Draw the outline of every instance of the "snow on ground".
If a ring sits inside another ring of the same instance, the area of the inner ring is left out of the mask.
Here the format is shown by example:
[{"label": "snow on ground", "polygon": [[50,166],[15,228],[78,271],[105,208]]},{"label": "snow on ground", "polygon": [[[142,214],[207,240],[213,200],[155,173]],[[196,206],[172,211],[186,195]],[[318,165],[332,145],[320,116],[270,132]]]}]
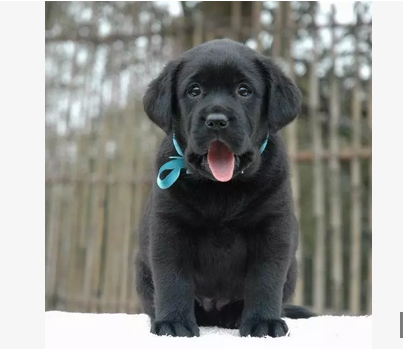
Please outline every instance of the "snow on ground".
[{"label": "snow on ground", "polygon": [[211,349],[217,348],[226,349],[245,348],[249,349],[306,348],[312,349],[317,348],[323,349],[328,348],[372,348],[372,317],[323,316],[315,318],[294,320],[285,319],[290,329],[290,336],[279,338],[243,338],[239,336],[238,331],[215,328],[201,328],[200,337],[188,338],[158,337],[149,332],[150,324],[149,318],[145,315],[109,314],[88,314],[51,311],[45,313],[45,337],[46,349],[104,349],[127,349],[144,348],[179,349],[183,348],[190,349],[196,348]]}]

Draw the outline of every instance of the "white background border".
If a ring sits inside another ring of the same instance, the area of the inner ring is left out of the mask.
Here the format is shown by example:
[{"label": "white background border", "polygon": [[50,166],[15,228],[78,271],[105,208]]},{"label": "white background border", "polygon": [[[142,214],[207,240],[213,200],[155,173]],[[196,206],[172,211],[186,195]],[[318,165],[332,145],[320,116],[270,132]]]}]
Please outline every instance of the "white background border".
[{"label": "white background border", "polygon": [[18,2],[0,2],[0,239],[0,348],[44,348],[45,268],[44,194],[45,184],[44,177],[45,105],[44,74],[45,52],[44,27],[45,9],[44,2]]},{"label": "white background border", "polygon": [[[0,184],[0,276],[0,316],[2,321],[0,347],[7,348],[12,342],[14,347],[44,347],[44,258],[45,254],[44,223],[44,119],[45,115],[44,92],[44,2],[0,2],[0,115],[1,119],[0,130],[1,177]],[[403,339],[399,339],[399,312],[403,312],[403,37],[403,2],[373,1],[373,201],[373,348],[403,348]]]},{"label": "white background border", "polygon": [[400,339],[399,322],[400,312],[403,312],[403,169],[403,10],[403,2],[373,2],[373,135],[373,201],[373,238],[372,242],[373,250],[373,348],[403,348],[403,339]]}]

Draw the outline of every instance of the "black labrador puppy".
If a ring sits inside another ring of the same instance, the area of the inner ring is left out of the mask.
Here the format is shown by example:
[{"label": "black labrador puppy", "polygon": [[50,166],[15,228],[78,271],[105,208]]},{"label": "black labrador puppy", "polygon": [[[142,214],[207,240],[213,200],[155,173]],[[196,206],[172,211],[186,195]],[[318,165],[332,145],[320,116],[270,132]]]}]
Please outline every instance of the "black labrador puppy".
[{"label": "black labrador puppy", "polygon": [[297,274],[296,253],[299,231],[294,211],[286,150],[278,132],[298,115],[301,103],[301,93],[295,85],[270,59],[239,43],[223,38],[205,43],[186,52],[178,59],[169,63],[150,85],[144,96],[144,106],[148,117],[167,133],[156,157],[154,182],[140,227],[140,247],[136,260],[136,274],[137,290],[145,313],[151,317],[151,332],[158,335],[185,336],[199,336],[199,326],[216,326],[240,330],[240,336],[285,336],[289,330],[281,317],[306,318],[314,315],[304,308],[283,305],[292,295],[296,285]]}]

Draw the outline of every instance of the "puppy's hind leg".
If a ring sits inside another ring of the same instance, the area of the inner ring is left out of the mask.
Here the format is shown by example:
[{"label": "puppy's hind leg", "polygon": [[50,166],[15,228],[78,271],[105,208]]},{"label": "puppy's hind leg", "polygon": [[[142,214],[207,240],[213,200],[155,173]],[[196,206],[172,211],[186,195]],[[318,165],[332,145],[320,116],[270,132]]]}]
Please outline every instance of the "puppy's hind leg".
[{"label": "puppy's hind leg", "polygon": [[286,281],[283,288],[283,300],[282,298],[283,303],[289,302],[292,297],[293,297],[296,287],[298,276],[298,271],[296,258],[294,257],[288,271]]},{"label": "puppy's hind leg", "polygon": [[135,264],[136,270],[136,289],[141,302],[142,311],[150,317],[153,322],[155,317],[154,296],[154,289],[151,272],[144,262],[137,256]]}]

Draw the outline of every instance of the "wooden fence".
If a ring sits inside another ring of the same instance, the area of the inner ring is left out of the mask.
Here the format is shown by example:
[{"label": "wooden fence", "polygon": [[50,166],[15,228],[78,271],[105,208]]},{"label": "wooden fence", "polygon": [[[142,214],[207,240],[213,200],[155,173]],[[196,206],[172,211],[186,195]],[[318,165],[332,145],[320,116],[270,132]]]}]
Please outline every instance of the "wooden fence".
[{"label": "wooden fence", "polygon": [[[137,247],[137,228],[144,200],[150,190],[152,161],[162,135],[145,117],[139,98],[132,98],[132,90],[139,81],[137,73],[130,74],[125,82],[128,88],[123,88],[122,57],[129,48],[126,42],[116,45],[113,40],[109,43],[105,65],[112,69],[113,74],[99,74],[94,67],[99,53],[104,47],[71,40],[67,51],[65,41],[50,40],[47,44],[47,57],[54,62],[47,64],[46,170],[46,309],[87,312],[122,312],[133,313],[139,311],[134,282],[134,257]],[[360,79],[358,44],[351,54],[355,62],[351,88],[346,89],[341,78],[333,71],[324,79],[319,76],[319,28],[312,31],[312,53],[306,78],[307,87],[304,96],[305,109],[299,119],[284,130],[291,164],[293,189],[297,215],[300,221],[302,239],[298,254],[301,276],[294,303],[307,305],[319,313],[371,314],[371,104],[372,98],[371,79]],[[294,68],[296,64],[291,53],[292,40],[282,40],[274,54],[298,84],[301,80]],[[333,68],[337,59],[335,32],[338,24],[332,23],[332,48],[328,55]],[[195,44],[220,35],[211,30],[206,35],[201,28],[194,36]],[[290,22],[287,35],[298,30],[297,26]],[[64,97],[59,100],[51,95],[53,91],[59,91]],[[328,90],[328,98],[323,101],[320,94],[323,89]],[[80,54],[84,48],[88,52],[83,63]],[[341,135],[342,125],[347,122],[346,136]],[[65,107],[54,110],[55,106],[63,102]],[[281,50],[287,53],[281,61]],[[56,79],[65,73],[68,78]],[[81,89],[75,89],[78,79]],[[54,59],[64,55],[65,60]],[[64,116],[55,120],[55,114]]]}]

